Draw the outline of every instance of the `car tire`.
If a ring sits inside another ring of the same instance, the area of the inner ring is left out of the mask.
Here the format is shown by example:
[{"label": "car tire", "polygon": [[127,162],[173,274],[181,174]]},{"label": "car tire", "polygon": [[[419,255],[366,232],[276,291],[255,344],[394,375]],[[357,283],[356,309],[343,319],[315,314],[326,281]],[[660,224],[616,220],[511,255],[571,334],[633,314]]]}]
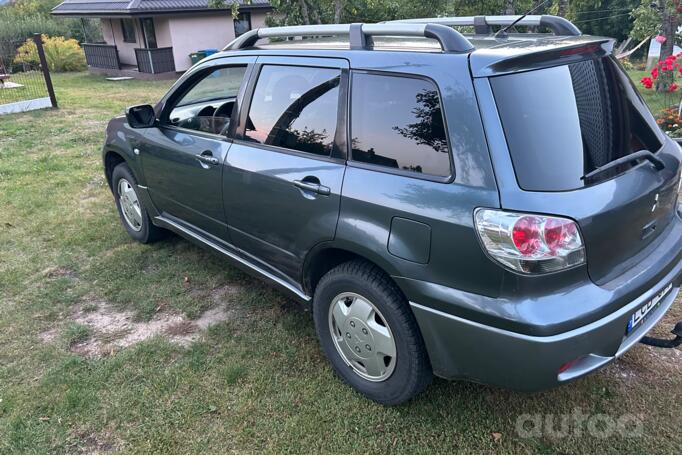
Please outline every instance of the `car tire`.
[{"label": "car tire", "polygon": [[356,260],[339,265],[321,278],[315,290],[313,304],[313,311],[315,326],[322,348],[337,374],[348,384],[369,399],[385,405],[398,405],[406,402],[423,390],[432,380],[432,370],[419,328],[406,300],[398,288],[380,268],[363,261]]},{"label": "car tire", "polygon": [[131,237],[137,241],[144,244],[151,243],[163,237],[164,230],[152,224],[150,217],[141,199],[138,194],[137,181],[127,164],[121,163],[114,168],[112,175],[112,188],[117,209],[123,226]]}]

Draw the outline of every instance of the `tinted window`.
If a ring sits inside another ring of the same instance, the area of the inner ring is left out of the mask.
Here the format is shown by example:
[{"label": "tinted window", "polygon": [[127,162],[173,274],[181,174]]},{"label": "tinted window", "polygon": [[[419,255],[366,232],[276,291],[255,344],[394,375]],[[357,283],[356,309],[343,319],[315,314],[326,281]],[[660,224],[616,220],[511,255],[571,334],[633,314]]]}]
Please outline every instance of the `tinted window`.
[{"label": "tinted window", "polygon": [[134,23],[132,19],[121,19],[121,25],[123,38],[124,42],[129,43],[136,43],[135,28]]},{"label": "tinted window", "polygon": [[436,87],[432,82],[419,79],[360,73],[354,73],[352,84],[352,112],[351,116],[352,160],[414,172],[446,177],[451,174],[449,154],[444,124],[438,92]]},{"label": "tinted window", "polygon": [[157,44],[155,32],[154,22],[152,18],[142,18],[141,21],[143,33],[146,41],[146,48],[154,49],[158,47]]},{"label": "tinted window", "polygon": [[234,21],[234,25],[235,35],[237,37],[251,30],[251,16],[249,12],[245,13],[240,13]]},{"label": "tinted window", "polygon": [[330,156],[336,130],[339,94],[340,71],[335,69],[264,65],[261,71],[253,96],[245,133],[247,139],[256,142],[326,156]]},{"label": "tinted window", "polygon": [[[546,69],[493,78],[491,82],[504,128],[518,181],[523,190],[556,191],[575,189],[593,183],[581,178],[595,169],[619,158],[644,149],[655,152],[662,146],[650,124],[656,124],[627,77],[613,60],[606,58]],[[599,178],[609,178],[632,167],[629,163]]]},{"label": "tinted window", "polygon": [[169,114],[168,122],[172,125],[184,128],[217,134],[226,134],[235,101],[246,70],[246,65],[216,69],[200,80],[181,97]]}]

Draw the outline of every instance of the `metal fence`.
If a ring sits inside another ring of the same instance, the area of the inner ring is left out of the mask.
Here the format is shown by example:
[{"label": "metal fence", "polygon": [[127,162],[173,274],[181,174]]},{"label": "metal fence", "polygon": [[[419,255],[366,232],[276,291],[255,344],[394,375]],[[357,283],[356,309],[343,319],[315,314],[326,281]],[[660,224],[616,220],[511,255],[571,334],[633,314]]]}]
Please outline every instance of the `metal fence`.
[{"label": "metal fence", "polygon": [[27,41],[0,41],[0,115],[50,107],[58,107],[50,76],[40,35],[37,35]]}]

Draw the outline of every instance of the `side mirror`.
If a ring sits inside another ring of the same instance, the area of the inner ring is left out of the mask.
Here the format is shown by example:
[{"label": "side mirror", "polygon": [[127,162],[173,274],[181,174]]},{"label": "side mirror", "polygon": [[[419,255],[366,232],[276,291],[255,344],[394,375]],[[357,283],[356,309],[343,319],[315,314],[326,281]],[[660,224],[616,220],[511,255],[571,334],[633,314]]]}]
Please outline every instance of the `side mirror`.
[{"label": "side mirror", "polygon": [[155,126],[156,116],[155,111],[151,105],[140,105],[136,106],[133,106],[126,109],[126,119],[131,128],[149,128]]}]

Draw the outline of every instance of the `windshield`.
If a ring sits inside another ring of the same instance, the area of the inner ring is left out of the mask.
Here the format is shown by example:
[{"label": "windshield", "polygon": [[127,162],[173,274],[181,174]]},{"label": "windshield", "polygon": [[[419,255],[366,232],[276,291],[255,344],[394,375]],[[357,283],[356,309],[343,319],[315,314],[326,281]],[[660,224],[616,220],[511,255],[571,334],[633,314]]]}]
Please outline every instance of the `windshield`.
[{"label": "windshield", "polygon": [[[655,121],[634,87],[617,62],[610,58],[602,58],[562,66],[491,78],[491,83],[506,136],[518,182],[522,189],[533,191],[564,191],[580,188],[597,182],[583,178],[592,171],[617,159],[641,150],[658,151],[662,145],[657,134]],[[626,164],[600,176],[600,182],[630,169],[634,164]]]}]

